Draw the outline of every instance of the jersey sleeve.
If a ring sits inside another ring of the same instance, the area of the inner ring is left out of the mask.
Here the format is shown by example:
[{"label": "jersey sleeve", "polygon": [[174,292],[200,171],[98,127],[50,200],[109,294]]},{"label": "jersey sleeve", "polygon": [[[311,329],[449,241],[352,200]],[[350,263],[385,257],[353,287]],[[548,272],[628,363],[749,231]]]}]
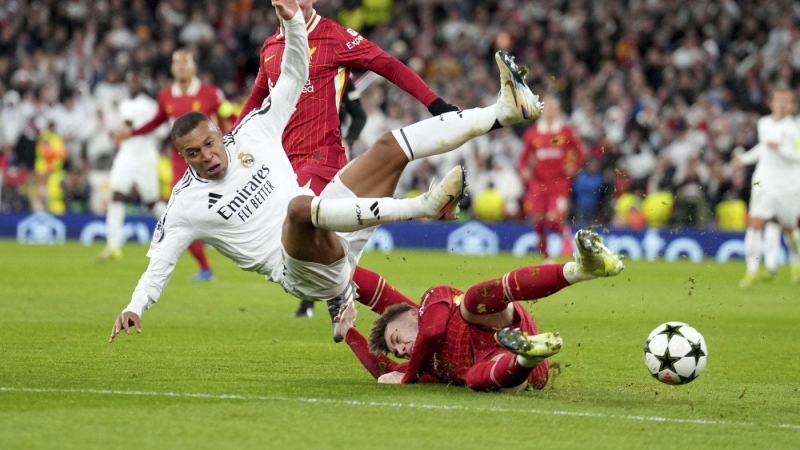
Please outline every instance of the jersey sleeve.
[{"label": "jersey sleeve", "polygon": [[243,118],[239,126],[233,130],[232,134],[236,135],[240,130],[247,130],[247,134],[255,134],[272,140],[277,133],[278,141],[289,120],[296,109],[296,105],[302,92],[302,88],[308,79],[310,54],[308,46],[308,38],[302,11],[298,11],[293,18],[284,22],[286,41],[281,67],[281,73],[269,95],[259,107],[254,109]]},{"label": "jersey sleeve", "polygon": [[159,259],[167,262],[171,264],[175,264],[180,256],[193,241],[197,240],[194,229],[190,221],[186,217],[187,212],[181,209],[185,207],[179,201],[175,190],[163,215],[157,224],[155,229],[147,256],[152,259]]},{"label": "jersey sleeve", "polygon": [[365,337],[354,328],[350,328],[345,337],[345,341],[362,364],[373,377],[377,378],[386,373],[397,371],[400,365],[385,355],[377,355],[369,351],[368,343]]},{"label": "jersey sleeve", "polygon": [[141,318],[143,313],[155,304],[168,283],[176,265],[160,259],[151,259],[148,267],[137,284],[129,304],[122,312],[134,312]]},{"label": "jersey sleeve", "polygon": [[451,313],[451,304],[441,299],[428,305],[424,300],[421,305],[419,319],[419,332],[415,341],[407,370],[402,380],[404,384],[420,381],[423,369],[428,366],[435,351],[441,347],[446,331],[446,325]]},{"label": "jersey sleeve", "polygon": [[389,55],[378,46],[365,38],[357,32],[337,25],[338,29],[333,33],[341,48],[338,56],[342,65],[362,70],[370,70],[385,78],[415,98],[427,107],[438,97],[424,81],[412,70],[395,58]]},{"label": "jersey sleeve", "polygon": [[270,92],[268,84],[262,70],[260,69],[250,94],[244,104],[234,125],[234,128],[238,127],[244,117],[254,109],[261,105]]},{"label": "jersey sleeve", "polygon": [[150,121],[138,128],[133,130],[132,133],[133,136],[148,134],[154,131],[162,124],[168,120],[168,116],[163,106],[164,102],[162,93],[158,95],[158,108],[156,114]]}]

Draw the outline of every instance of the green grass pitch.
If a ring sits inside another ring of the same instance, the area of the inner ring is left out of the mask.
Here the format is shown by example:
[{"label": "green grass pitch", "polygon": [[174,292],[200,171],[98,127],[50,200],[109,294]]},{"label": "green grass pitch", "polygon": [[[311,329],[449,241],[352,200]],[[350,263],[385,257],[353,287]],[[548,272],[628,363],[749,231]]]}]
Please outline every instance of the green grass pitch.
[{"label": "green grass pitch", "polygon": [[[582,283],[529,306],[543,331],[561,331],[566,346],[554,359],[561,369],[545,390],[510,394],[472,393],[465,388],[442,385],[387,386],[376,384],[345,345],[331,342],[329,318],[320,304],[313,320],[289,319],[297,301],[256,274],[243,272],[211,250],[211,258],[219,277],[214,283],[196,284],[188,281],[196,265],[185,255],[159,303],[143,317],[143,335],[121,336],[111,345],[107,341],[113,320],[125,305],[147,262],[144,246],[127,245],[123,261],[100,265],[93,259],[101,246],[24,246],[0,240],[0,448],[165,448],[221,449],[264,448],[364,449],[385,448],[529,448],[533,449],[796,448],[800,437],[800,343],[800,287],[790,285],[786,267],[773,283],[742,292],[737,286],[744,264],[631,262],[619,277]],[[389,255],[366,254],[361,264],[378,272],[415,300],[429,287],[446,283],[462,288],[522,265],[539,262],[537,258],[453,256],[444,252],[398,251]],[[689,386],[666,386],[651,378],[642,361],[643,340],[656,325],[669,320],[687,321],[705,335],[710,353],[706,372]],[[366,331],[375,314],[360,306],[359,330]]]}]

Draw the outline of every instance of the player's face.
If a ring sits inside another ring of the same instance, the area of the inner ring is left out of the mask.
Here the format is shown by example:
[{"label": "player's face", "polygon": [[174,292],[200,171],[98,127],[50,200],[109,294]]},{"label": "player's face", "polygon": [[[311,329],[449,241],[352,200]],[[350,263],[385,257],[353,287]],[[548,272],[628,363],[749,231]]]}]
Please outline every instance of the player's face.
[{"label": "player's face", "polygon": [[398,318],[388,324],[384,335],[389,351],[398,358],[409,359],[418,333],[418,312],[415,310],[410,310],[398,316]]},{"label": "player's face", "polygon": [[195,76],[197,68],[192,55],[186,51],[178,51],[173,54],[171,69],[171,72],[174,78],[178,81],[186,81],[191,79]]},{"label": "player's face", "polygon": [[792,91],[786,90],[776,90],[773,94],[770,103],[770,108],[774,116],[779,120],[791,114],[794,108],[794,97]]},{"label": "player's face", "polygon": [[228,159],[224,147],[220,130],[209,121],[203,121],[196,128],[186,135],[175,139],[176,147],[184,159],[197,173],[201,178],[212,180],[222,179],[226,174],[228,166]]}]

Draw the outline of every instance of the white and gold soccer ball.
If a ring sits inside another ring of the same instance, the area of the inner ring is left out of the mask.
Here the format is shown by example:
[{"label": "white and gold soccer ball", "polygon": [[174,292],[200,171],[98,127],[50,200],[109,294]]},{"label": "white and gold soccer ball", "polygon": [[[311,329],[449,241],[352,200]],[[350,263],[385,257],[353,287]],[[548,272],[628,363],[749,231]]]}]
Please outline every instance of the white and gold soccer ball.
[{"label": "white and gold soccer ball", "polygon": [[686,384],[697,378],[703,371],[707,363],[708,349],[704,338],[696,329],[683,322],[667,322],[656,327],[649,335],[644,346],[644,361],[647,368],[653,377],[664,383],[673,385]]}]

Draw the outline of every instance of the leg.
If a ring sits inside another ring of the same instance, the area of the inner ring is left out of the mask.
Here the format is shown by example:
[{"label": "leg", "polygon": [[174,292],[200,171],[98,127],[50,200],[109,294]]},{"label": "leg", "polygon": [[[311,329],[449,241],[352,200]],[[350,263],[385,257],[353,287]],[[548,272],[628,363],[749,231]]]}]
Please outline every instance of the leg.
[{"label": "leg", "polygon": [[351,231],[390,222],[424,217],[448,220],[457,217],[457,203],[464,194],[463,172],[455,168],[435,187],[423,196],[412,199],[377,198],[393,195],[400,175],[409,161],[454,150],[470,139],[500,127],[537,119],[541,113],[543,106],[522,80],[522,72],[505,53],[499,52],[496,57],[501,73],[501,90],[496,104],[490,107],[447,113],[386,134],[369,150],[342,169],[338,177],[341,183],[362,200],[354,205],[352,200],[335,200],[315,198],[311,204],[315,226],[335,231]]},{"label": "leg", "polygon": [[745,276],[739,283],[740,287],[744,288],[749,287],[757,282],[758,272],[760,265],[760,260],[763,247],[763,231],[766,221],[762,218],[750,216],[747,229],[745,233],[744,244],[746,267],[746,272]]},{"label": "leg", "polygon": [[106,247],[96,258],[100,261],[108,261],[117,260],[122,257],[122,253],[121,249],[122,243],[122,229],[124,224],[125,214],[125,195],[120,192],[114,191],[112,195],[112,200],[108,207],[106,214],[106,238],[107,242]]},{"label": "leg", "polygon": [[792,283],[795,284],[800,284],[800,228],[794,227],[796,228],[784,228],[784,236],[787,247],[789,250],[789,259]]},{"label": "leg", "polygon": [[781,227],[776,223],[771,221],[764,224],[763,239],[764,265],[767,271],[764,278],[765,280],[771,280],[776,276],[781,248]]},{"label": "leg", "polygon": [[409,161],[448,152],[459,147],[472,138],[485,134],[494,129],[526,121],[536,120],[544,107],[525,84],[522,75],[523,70],[517,67],[512,58],[503,52],[498,52],[496,60],[500,70],[501,88],[497,103],[491,107],[446,113],[441,115],[386,134],[369,150],[346,166],[341,173],[342,182],[359,197],[380,197],[393,195],[400,174]]},{"label": "leg", "polygon": [[213,279],[214,275],[207,258],[204,243],[197,241],[188,246],[191,254],[198,263],[201,270],[192,277],[192,281],[209,281]]},{"label": "leg", "polygon": [[[307,164],[296,171],[298,185],[310,188],[316,195],[320,195],[324,188],[332,181],[339,169],[335,167],[327,166],[316,164]],[[292,318],[313,318],[314,312],[314,302],[307,299],[301,299],[296,310],[291,315]]]},{"label": "leg", "polygon": [[381,314],[390,306],[400,303],[405,303],[417,308],[420,306],[413,302],[392,286],[387,282],[378,274],[361,267],[356,267],[353,277],[353,281],[357,289],[357,300],[361,303],[368,306],[374,312]]}]

